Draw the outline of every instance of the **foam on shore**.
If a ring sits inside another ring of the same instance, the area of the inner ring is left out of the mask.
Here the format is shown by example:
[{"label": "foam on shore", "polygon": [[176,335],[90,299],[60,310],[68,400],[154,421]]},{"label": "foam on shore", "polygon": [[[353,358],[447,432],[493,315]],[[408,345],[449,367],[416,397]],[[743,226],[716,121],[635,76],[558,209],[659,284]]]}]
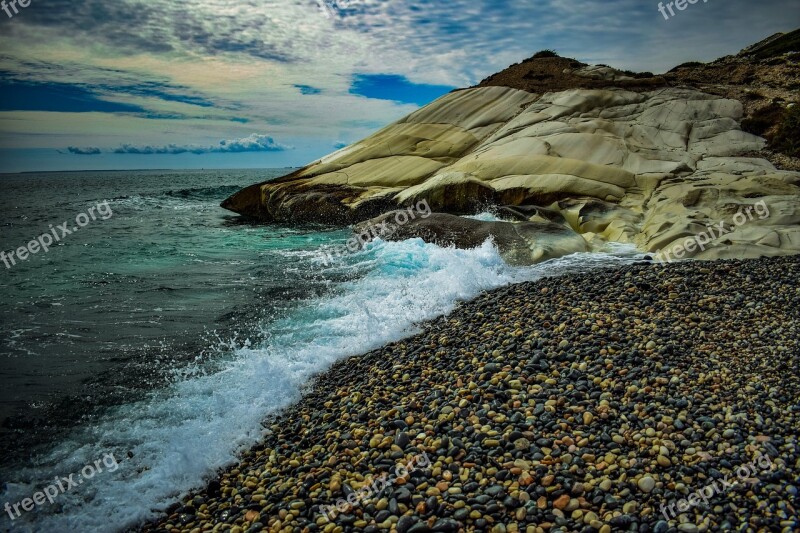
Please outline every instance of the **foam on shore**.
[{"label": "foam on shore", "polygon": [[[103,422],[75,433],[31,467],[14,473],[0,499],[14,503],[30,496],[57,476],[66,476],[112,452],[121,464],[116,472],[106,472],[61,495],[54,505],[45,504],[10,523],[7,515],[2,518],[15,531],[51,531],[55,530],[106,531],[110,523],[125,527],[152,517],[183,492],[202,484],[219,469],[234,462],[238,452],[255,444],[263,434],[261,423],[264,417],[300,399],[303,384],[338,360],[354,356],[418,332],[416,324],[450,312],[459,301],[469,300],[488,289],[551,275],[630,262],[638,256],[629,248],[619,247],[606,253],[576,255],[528,268],[509,268],[489,242],[473,250],[443,248],[415,239],[402,242],[375,242],[359,253],[340,258],[330,269],[331,280],[349,276],[350,280],[336,285],[330,295],[303,303],[287,316],[264,325],[268,340],[264,345],[239,347],[221,361],[214,361],[214,371],[202,367],[187,373],[170,388],[151,395],[144,401],[120,407],[107,414]],[[286,252],[297,255],[298,268],[321,268],[322,250],[311,252]]]}]

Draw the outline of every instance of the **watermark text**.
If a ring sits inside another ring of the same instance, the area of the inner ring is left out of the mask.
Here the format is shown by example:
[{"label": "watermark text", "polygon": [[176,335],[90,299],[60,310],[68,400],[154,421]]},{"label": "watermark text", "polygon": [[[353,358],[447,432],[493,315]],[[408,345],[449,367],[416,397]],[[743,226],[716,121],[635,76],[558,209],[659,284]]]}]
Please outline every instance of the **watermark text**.
[{"label": "watermark text", "polygon": [[67,236],[77,231],[99,217],[104,221],[110,218],[114,215],[107,200],[88,209],[86,213],[80,213],[75,218],[75,225],[70,228],[69,221],[53,227],[52,223],[49,227],[50,231],[43,234],[23,246],[9,252],[0,251],[0,259],[8,270],[19,261],[27,261],[29,257],[42,251],[46,253],[54,243],[58,243]]},{"label": "watermark text", "polygon": [[42,505],[47,501],[52,504],[57,496],[70,490],[80,485],[86,480],[92,479],[95,475],[103,472],[105,467],[108,472],[115,472],[119,466],[113,454],[107,453],[101,458],[83,467],[79,474],[70,474],[66,477],[56,477],[53,483],[45,487],[28,498],[22,500],[13,504],[6,502],[4,508],[12,520],[19,518],[22,512],[29,512],[36,506]]}]

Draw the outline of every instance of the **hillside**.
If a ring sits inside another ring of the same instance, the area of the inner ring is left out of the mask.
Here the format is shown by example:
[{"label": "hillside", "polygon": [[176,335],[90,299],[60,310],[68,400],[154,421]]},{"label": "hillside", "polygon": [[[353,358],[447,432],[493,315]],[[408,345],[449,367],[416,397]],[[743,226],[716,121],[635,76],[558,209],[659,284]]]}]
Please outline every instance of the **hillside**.
[{"label": "hillside", "polygon": [[[512,231],[525,230],[526,254],[516,239],[512,249],[500,250],[515,262],[533,262],[575,251],[575,236],[580,236],[588,249],[597,249],[608,241],[631,243],[646,253],[670,249],[714,224],[723,223],[705,248],[692,250],[688,255],[703,259],[769,256],[800,252],[800,173],[777,168],[767,159],[765,134],[785,154],[771,158],[793,164],[792,150],[797,147],[797,115],[798,53],[784,51],[795,43],[797,32],[773,38],[713,63],[683,65],[663,75],[633,74],[542,53],[484,80],[476,87],[452,92],[369,137],[278,180],[248,187],[222,203],[224,208],[266,221],[313,222],[348,225],[426,200],[435,212],[459,215],[505,206],[535,212],[533,216],[514,216]],[[739,211],[753,212],[757,204],[766,206],[769,215],[737,225],[730,222]],[[524,226],[539,223],[543,211],[551,213],[545,226]],[[455,235],[448,243],[467,246]]]}]

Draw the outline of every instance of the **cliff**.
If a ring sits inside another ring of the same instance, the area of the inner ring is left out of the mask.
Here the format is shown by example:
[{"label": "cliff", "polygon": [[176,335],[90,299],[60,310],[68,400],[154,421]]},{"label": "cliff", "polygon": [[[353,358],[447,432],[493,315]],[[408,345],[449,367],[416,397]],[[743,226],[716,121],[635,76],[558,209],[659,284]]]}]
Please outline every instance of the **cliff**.
[{"label": "cliff", "polygon": [[[224,208],[266,221],[356,223],[426,200],[435,213],[459,215],[500,208],[519,237],[500,251],[517,263],[533,262],[577,250],[576,236],[591,250],[608,241],[632,243],[645,252],[669,251],[700,234],[709,241],[679,256],[703,259],[756,257],[800,253],[800,173],[793,171],[797,162],[797,90],[799,79],[797,33],[770,38],[739,53],[713,63],[683,65],[662,76],[621,72],[606,66],[590,66],[544,52],[491,77],[475,87],[452,92],[369,137],[278,180],[248,187],[222,203]],[[411,225],[398,235],[430,234],[431,224],[454,225],[450,244],[467,246],[457,235],[464,224],[453,217],[437,217]],[[543,213],[548,213],[548,227],[535,232]],[[542,241],[549,243],[548,253],[541,253]],[[779,170],[769,159],[786,168]]]}]

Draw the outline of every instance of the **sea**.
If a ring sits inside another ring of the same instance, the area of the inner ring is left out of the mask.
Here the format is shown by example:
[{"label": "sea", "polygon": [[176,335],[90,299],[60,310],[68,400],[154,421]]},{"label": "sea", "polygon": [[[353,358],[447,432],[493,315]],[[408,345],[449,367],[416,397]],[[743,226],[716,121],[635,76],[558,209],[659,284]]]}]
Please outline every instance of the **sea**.
[{"label": "sea", "polygon": [[[0,531],[124,531],[155,517],[181,495],[204,484],[265,435],[265,419],[299,399],[309,380],[343,358],[354,357],[420,331],[423,323],[486,291],[509,284],[623,265],[642,258],[631,246],[617,245],[524,268],[506,265],[490,240],[471,251],[440,247],[415,239],[398,242],[374,241],[355,253],[336,253],[352,234],[349,228],[309,225],[266,224],[242,218],[219,207],[220,202],[243,187],[287,174],[291,169],[36,173],[0,175],[0,250],[6,253],[0,272]],[[53,235],[53,245],[21,260],[15,251],[46,235]],[[475,218],[496,220],[490,212]],[[38,492],[51,496],[32,501]]]}]

